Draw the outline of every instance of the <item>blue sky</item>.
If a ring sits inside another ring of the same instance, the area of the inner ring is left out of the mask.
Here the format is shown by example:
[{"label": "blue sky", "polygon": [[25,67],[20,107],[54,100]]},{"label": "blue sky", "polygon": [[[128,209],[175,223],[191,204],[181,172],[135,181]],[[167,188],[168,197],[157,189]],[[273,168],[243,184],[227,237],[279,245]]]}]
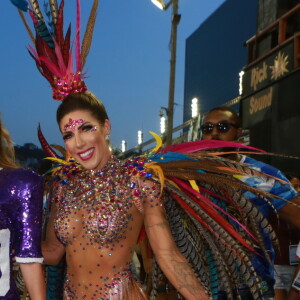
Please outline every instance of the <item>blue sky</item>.
[{"label": "blue sky", "polygon": [[[86,70],[88,77],[85,81],[89,89],[97,95],[106,106],[112,124],[111,141],[114,146],[120,147],[122,138],[127,141],[128,148],[134,147],[137,142],[137,131],[141,129],[144,133],[144,141],[150,138],[149,131],[159,132],[159,111],[161,106],[167,106],[168,100],[170,57],[169,47],[171,26],[171,7],[166,11],[161,11],[148,0],[99,0],[99,9],[92,48],[86,64]],[[39,145],[36,132],[40,122],[44,134],[50,143],[63,144],[55,120],[56,109],[59,103],[51,98],[51,90],[48,83],[38,72],[26,49],[30,42],[29,38],[14,6],[7,0],[1,0],[0,5],[2,16],[0,20],[1,32],[1,66],[0,81],[2,93],[0,103],[1,116],[15,143],[20,145],[30,142]],[[185,40],[222,4],[225,0],[179,0],[179,12],[182,16],[178,28],[175,103],[174,127],[182,123],[184,82]],[[65,0],[65,24],[73,23],[75,0]],[[85,29],[87,14],[92,4],[92,0],[82,0],[82,7],[83,12],[82,24]]]}]

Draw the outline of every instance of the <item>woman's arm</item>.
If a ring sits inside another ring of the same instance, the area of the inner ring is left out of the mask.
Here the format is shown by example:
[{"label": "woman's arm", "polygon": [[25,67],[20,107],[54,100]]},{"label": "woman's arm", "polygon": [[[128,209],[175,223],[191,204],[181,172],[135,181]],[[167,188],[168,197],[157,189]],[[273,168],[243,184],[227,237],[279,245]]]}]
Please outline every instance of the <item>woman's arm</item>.
[{"label": "woman's arm", "polygon": [[173,239],[163,208],[159,206],[155,207],[148,207],[145,204],[144,208],[145,216],[145,226],[148,238],[158,263],[165,275],[172,284],[186,299],[191,300],[197,299],[206,300],[210,299],[203,286],[202,286],[188,262],[178,249]]},{"label": "woman's arm", "polygon": [[42,264],[38,263],[20,263],[20,268],[27,288],[30,296],[30,299],[35,300],[42,300],[46,299],[46,293],[45,282],[44,273],[42,268]]},{"label": "woman's arm", "polygon": [[51,209],[51,211],[49,221],[47,225],[46,234],[45,240],[42,243],[42,252],[44,259],[44,263],[46,264],[53,265],[57,265],[61,260],[62,259],[65,252],[65,248],[63,244],[59,241],[56,235],[54,228],[54,220],[57,212],[55,203],[53,203]]}]

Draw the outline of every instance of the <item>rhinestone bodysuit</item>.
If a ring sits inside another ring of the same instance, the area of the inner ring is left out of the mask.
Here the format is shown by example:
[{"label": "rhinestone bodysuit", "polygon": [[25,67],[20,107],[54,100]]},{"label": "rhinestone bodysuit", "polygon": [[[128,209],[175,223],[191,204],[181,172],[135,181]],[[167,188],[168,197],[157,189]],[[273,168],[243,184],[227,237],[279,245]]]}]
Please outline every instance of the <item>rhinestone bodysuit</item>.
[{"label": "rhinestone bodysuit", "polygon": [[59,184],[55,189],[54,198],[57,210],[55,222],[55,230],[58,237],[65,246],[68,269],[65,285],[65,299],[146,299],[141,289],[132,278],[130,269],[131,261],[137,239],[143,223],[143,214],[140,210],[146,198],[150,198],[151,203],[158,202],[160,191],[154,187],[150,189],[143,185],[143,181],[139,181],[139,197],[134,196],[133,188],[136,184],[128,168],[122,163],[113,157],[101,171],[93,171],[84,169],[78,172],[63,185]]}]

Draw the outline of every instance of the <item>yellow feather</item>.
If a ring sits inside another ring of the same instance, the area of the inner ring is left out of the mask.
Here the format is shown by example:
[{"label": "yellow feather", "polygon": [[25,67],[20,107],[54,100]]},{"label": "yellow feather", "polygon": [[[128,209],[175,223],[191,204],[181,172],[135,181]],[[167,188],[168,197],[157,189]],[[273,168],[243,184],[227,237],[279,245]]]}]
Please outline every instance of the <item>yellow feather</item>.
[{"label": "yellow feather", "polygon": [[148,132],[153,136],[156,141],[156,145],[155,148],[152,149],[150,153],[154,153],[155,152],[159,149],[161,148],[162,144],[162,140],[160,136],[155,133],[151,131]]},{"label": "yellow feather", "polygon": [[198,192],[199,194],[200,190],[199,187],[196,182],[195,180],[189,180],[190,184],[194,190]]},{"label": "yellow feather", "polygon": [[68,162],[62,159],[50,157],[46,157],[45,159],[49,160],[56,163],[63,164],[67,164]]},{"label": "yellow feather", "polygon": [[162,193],[165,180],[165,177],[163,171],[161,167],[155,163],[145,163],[145,168],[149,170],[153,171],[153,172],[157,177],[158,175],[159,180],[161,184],[161,193]]}]

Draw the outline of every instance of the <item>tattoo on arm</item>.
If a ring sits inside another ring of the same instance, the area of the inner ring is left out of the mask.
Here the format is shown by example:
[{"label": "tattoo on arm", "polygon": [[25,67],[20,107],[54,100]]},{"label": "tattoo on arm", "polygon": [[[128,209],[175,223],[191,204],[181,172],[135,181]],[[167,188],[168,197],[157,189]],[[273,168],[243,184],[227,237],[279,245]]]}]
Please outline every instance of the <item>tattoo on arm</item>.
[{"label": "tattoo on arm", "polygon": [[161,222],[145,226],[148,228],[151,228],[156,227],[156,226],[161,228],[165,228],[169,226],[167,221],[163,221]]}]

